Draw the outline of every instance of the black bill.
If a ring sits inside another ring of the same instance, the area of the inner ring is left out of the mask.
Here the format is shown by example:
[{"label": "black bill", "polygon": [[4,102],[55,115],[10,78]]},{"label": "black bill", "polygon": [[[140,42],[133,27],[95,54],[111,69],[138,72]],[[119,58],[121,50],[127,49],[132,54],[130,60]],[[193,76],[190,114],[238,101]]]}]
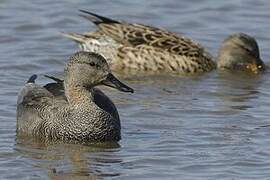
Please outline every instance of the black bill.
[{"label": "black bill", "polygon": [[102,82],[103,85],[111,87],[119,90],[125,92],[129,92],[133,93],[134,91],[134,90],[121,82],[115,77],[110,73],[109,73],[106,79],[103,81]]}]

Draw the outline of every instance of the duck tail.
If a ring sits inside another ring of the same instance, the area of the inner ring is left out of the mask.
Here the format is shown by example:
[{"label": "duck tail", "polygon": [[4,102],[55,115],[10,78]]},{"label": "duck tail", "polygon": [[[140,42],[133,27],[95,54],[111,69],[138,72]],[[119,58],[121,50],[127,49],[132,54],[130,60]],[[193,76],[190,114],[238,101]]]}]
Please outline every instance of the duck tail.
[{"label": "duck tail", "polygon": [[[111,24],[111,23],[120,23],[117,21],[103,16],[101,16],[94,13],[88,11],[85,11],[85,10],[79,10],[81,12],[86,14],[81,14],[79,16],[80,16],[87,19],[87,20],[89,20],[95,24],[98,25],[102,23]],[[87,15],[84,15],[87,14]]]},{"label": "duck tail", "polygon": [[37,80],[37,75],[35,74],[33,75],[28,79],[27,83],[35,83],[36,78]]},{"label": "duck tail", "polygon": [[78,43],[84,43],[85,41],[85,36],[81,34],[75,33],[71,33],[61,32],[61,35]]},{"label": "duck tail", "polygon": [[85,41],[85,36],[81,34],[75,33],[69,33],[61,32],[61,35],[78,43],[84,43]]}]

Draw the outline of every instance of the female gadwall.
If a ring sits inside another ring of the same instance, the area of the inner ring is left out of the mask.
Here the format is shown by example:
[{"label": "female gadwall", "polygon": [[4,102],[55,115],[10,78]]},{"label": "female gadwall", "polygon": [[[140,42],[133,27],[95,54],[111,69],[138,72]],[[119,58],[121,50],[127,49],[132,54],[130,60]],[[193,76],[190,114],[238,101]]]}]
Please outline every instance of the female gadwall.
[{"label": "female gadwall", "polygon": [[67,33],[63,33],[63,35],[74,40],[79,43],[80,43],[83,50],[97,52],[102,54],[110,60],[110,65],[112,69],[122,72],[125,71],[130,72],[128,71],[155,73],[168,72],[181,74],[209,72],[217,66],[212,59],[211,55],[200,45],[190,39],[165,30],[139,24],[132,24],[124,22],[120,22],[85,11],[80,11],[89,15],[81,15],[90,20],[98,26],[99,30],[95,32],[91,32],[83,34]]},{"label": "female gadwall", "polygon": [[262,70],[264,66],[259,57],[258,48],[255,39],[242,33],[233,34],[222,43],[219,54],[217,64],[212,56],[199,44],[184,36],[161,29],[140,24],[134,24],[113,20],[87,11],[81,10],[85,15],[81,15],[96,24],[99,29],[94,32],[90,32],[82,34],[72,33],[63,33],[63,35],[79,43],[81,48],[86,51],[91,51],[101,53],[110,60],[110,65],[113,70],[123,72],[128,71],[155,73],[159,73],[163,72],[167,73],[190,74],[208,72],[218,67],[233,69],[244,67],[248,70],[255,72]]},{"label": "female gadwall", "polygon": [[264,70],[265,70],[265,66],[263,62],[260,57],[258,44],[254,38],[246,34],[242,33],[235,33],[226,38],[222,43],[218,53],[217,64],[219,69],[231,70],[244,71],[256,73],[260,72]]},{"label": "female gadwall", "polygon": [[106,61],[102,56],[95,53],[85,52],[78,52],[71,57],[65,68],[64,87],[64,99],[60,92],[63,88],[60,82],[48,84],[43,87],[35,84],[36,75],[32,75],[19,95],[17,103],[17,134],[34,136],[44,140],[70,142],[77,143],[86,143],[96,141],[119,141],[121,138],[121,129],[120,120],[116,109],[112,102],[99,90],[93,87],[100,85],[104,85],[115,88],[124,92],[134,92],[131,88],[122,83],[111,74],[110,69]]}]

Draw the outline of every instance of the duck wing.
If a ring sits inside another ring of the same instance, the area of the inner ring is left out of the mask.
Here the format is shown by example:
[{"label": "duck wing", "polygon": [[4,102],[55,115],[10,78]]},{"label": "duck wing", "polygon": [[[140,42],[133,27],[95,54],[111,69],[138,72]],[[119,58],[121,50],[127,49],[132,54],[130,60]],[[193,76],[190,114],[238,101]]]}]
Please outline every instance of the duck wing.
[{"label": "duck wing", "polygon": [[53,95],[43,87],[36,84],[35,85],[35,80],[37,77],[36,75],[32,75],[27,82],[19,94],[17,101],[17,132],[19,132],[32,133],[34,128],[43,121],[44,113],[44,109],[45,109],[53,104],[52,103]]},{"label": "duck wing", "polygon": [[[147,45],[155,47],[161,48],[168,51],[172,53],[176,53],[181,52],[182,54],[182,50],[187,51],[191,51],[199,53],[205,49],[199,44],[186,37],[180,35],[163,29],[149,26],[141,24],[135,24],[124,22],[117,21],[88,11],[80,10],[80,11],[85,14],[81,15],[81,16],[89,20],[98,26],[99,30],[106,35],[110,37],[116,41],[124,45],[134,46],[143,45]],[[85,35],[87,36],[87,32]]]},{"label": "duck wing", "polygon": [[93,51],[102,54],[109,59],[112,59],[111,63],[112,69],[121,71],[126,70],[128,71],[133,70],[145,72],[173,72],[182,74],[202,72],[206,72],[210,71],[216,67],[213,57],[199,44],[184,36],[170,32],[166,30],[140,24],[133,24],[125,22],[121,22],[86,11],[82,10],[80,11],[84,14],[82,16],[97,25],[100,30],[93,32],[88,32],[83,34],[71,33],[64,33],[63,35],[81,44],[81,48],[88,51]]},{"label": "duck wing", "polygon": [[119,120],[119,115],[117,109],[114,104],[109,97],[105,95],[102,91],[97,88],[94,88],[93,95],[94,93],[94,101],[97,106],[107,112],[117,120]]},{"label": "duck wing", "polygon": [[46,84],[47,85],[43,86],[46,90],[53,94],[53,96],[57,98],[57,97],[60,98],[67,100],[66,99],[64,91],[64,85],[63,83],[64,81],[60,79],[53,76],[45,75],[43,76],[47,78],[48,78],[54,81],[54,82]]},{"label": "duck wing", "polygon": [[45,101],[49,101],[49,99],[53,98],[53,95],[45,88],[34,83],[37,77],[37,75],[32,75],[27,82],[24,87],[21,91],[18,97],[17,101],[17,105],[35,105],[41,103],[42,103]]}]

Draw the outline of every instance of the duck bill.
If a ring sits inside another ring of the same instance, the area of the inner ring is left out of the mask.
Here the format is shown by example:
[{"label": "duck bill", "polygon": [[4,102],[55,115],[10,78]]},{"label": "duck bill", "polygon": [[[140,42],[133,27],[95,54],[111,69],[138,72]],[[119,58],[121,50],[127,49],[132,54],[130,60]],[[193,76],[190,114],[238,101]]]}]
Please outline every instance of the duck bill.
[{"label": "duck bill", "polygon": [[253,73],[257,74],[258,73],[262,71],[264,71],[265,67],[263,63],[257,64],[249,63],[251,64],[247,64],[246,67],[247,69]]},{"label": "duck bill", "polygon": [[112,74],[110,72],[107,77],[102,83],[103,85],[111,87],[120,90],[118,91],[129,92],[133,93],[134,91],[134,90],[120,81]]}]

